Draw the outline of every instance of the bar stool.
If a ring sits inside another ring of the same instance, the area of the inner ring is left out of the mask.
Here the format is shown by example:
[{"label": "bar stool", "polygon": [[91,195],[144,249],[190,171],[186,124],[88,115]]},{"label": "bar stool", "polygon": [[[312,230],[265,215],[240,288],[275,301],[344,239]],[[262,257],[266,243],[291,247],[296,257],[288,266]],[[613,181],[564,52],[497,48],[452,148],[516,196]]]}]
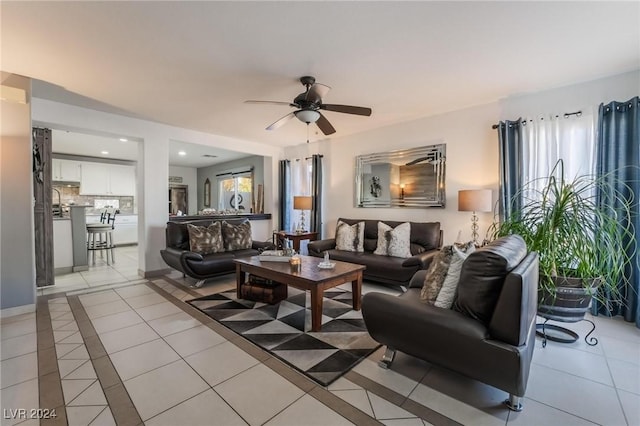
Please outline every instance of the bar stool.
[{"label": "bar stool", "polygon": [[[103,251],[106,251],[107,264],[115,263],[114,252],[115,244],[113,240],[113,233],[115,221],[115,216],[118,210],[112,209],[104,209],[101,213],[100,223],[86,224],[87,238],[87,247],[88,253],[92,251],[92,261],[95,266],[95,252],[99,250],[102,258]],[[109,255],[111,255],[111,263],[109,261]]]}]

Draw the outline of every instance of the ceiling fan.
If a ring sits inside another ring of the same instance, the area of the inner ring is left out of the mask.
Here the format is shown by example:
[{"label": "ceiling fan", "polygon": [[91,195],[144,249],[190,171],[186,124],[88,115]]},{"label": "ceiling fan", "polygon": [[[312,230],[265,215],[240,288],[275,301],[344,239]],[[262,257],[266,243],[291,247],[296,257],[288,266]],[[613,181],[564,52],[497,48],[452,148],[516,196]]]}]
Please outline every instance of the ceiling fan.
[{"label": "ceiling fan", "polygon": [[299,81],[306,87],[305,92],[301,93],[291,102],[248,100],[244,103],[255,104],[262,104],[285,105],[296,108],[297,110],[286,115],[267,127],[266,130],[274,130],[280,127],[294,117],[307,124],[315,122],[320,129],[326,136],[335,133],[335,129],[327,119],[320,111],[321,110],[366,116],[370,116],[372,111],[370,108],[346,105],[328,104],[323,103],[322,99],[328,92],[331,88],[328,86],[321,84],[315,82],[315,78],[310,76],[302,76]]}]

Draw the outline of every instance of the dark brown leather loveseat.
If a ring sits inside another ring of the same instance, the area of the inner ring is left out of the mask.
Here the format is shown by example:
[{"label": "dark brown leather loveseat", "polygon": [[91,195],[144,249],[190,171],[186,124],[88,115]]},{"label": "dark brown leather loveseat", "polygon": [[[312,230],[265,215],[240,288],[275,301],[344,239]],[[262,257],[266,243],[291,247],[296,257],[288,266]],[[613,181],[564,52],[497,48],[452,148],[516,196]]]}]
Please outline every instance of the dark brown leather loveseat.
[{"label": "dark brown leather loveseat", "polygon": [[[206,279],[230,273],[235,271],[233,260],[237,258],[257,255],[263,250],[268,250],[276,248],[271,242],[263,242],[253,241],[250,249],[222,252],[203,255],[190,251],[189,235],[187,225],[208,226],[215,221],[211,219],[182,222],[168,222],[166,229],[166,248],[160,251],[163,259],[169,266],[197,280],[196,287],[201,287]],[[247,221],[247,219],[224,219],[229,223],[237,225]]]},{"label": "dark brown leather loveseat", "polygon": [[439,308],[421,301],[420,294],[426,271],[416,273],[407,292],[399,296],[373,292],[365,294],[362,300],[362,311],[364,320],[371,337],[388,347],[379,366],[389,368],[397,350],[488,384],[509,393],[509,399],[505,402],[511,410],[522,410],[521,399],[525,394],[535,342],[535,324],[537,303],[538,259],[536,252],[527,253],[524,241],[518,236],[512,235],[500,239],[470,254],[463,264],[454,309]]},{"label": "dark brown leather loveseat", "polygon": [[[322,257],[327,250],[331,259],[364,265],[367,266],[362,277],[368,280],[398,286],[406,286],[417,271],[423,269],[427,269],[433,257],[438,251],[442,244],[442,233],[439,222],[411,222],[410,245],[411,257],[406,258],[378,255],[373,253],[376,249],[378,238],[378,220],[337,219],[350,225],[360,222],[365,221],[364,240],[364,252],[352,252],[336,249],[336,243],[335,238],[309,242],[308,247],[309,254],[318,257]],[[394,228],[404,222],[383,220],[382,222]]]}]

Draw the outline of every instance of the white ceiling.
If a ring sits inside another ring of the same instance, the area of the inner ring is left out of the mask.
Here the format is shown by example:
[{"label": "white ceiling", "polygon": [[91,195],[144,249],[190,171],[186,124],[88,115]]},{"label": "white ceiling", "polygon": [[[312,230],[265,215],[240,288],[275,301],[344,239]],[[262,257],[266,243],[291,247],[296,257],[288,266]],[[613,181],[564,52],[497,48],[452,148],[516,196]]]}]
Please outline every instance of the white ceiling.
[{"label": "white ceiling", "polygon": [[[54,153],[68,154],[87,157],[95,157],[103,159],[113,159],[133,161],[138,161],[138,142],[133,140],[122,141],[118,136],[107,136],[74,132],[56,129],[52,129],[52,149]],[[169,165],[173,166],[196,167],[204,167],[245,157],[245,154],[207,146],[177,141],[170,141],[169,148]],[[184,156],[178,153],[184,151]]]},{"label": "white ceiling", "polygon": [[[305,125],[295,119],[274,132],[264,128],[291,110],[288,106],[244,105],[246,99],[290,101],[303,90],[297,78],[307,74],[332,87],[324,102],[372,107],[371,118],[329,112],[325,114],[341,136],[521,94],[590,80],[640,68],[640,2],[363,2],[1,2],[1,70],[28,76],[51,84],[33,88],[35,96],[75,103],[202,131],[281,146],[297,145],[307,140]],[[326,138],[312,125],[311,141]]]}]

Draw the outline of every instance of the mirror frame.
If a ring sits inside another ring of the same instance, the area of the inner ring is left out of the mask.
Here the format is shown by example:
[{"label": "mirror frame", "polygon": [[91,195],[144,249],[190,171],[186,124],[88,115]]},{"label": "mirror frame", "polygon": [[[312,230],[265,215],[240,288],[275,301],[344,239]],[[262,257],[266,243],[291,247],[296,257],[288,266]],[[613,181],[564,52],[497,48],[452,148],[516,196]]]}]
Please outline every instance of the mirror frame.
[{"label": "mirror frame", "polygon": [[[362,155],[356,157],[355,176],[355,206],[362,208],[418,208],[445,207],[446,198],[445,191],[446,144],[441,143],[408,149]],[[381,178],[372,172],[372,167],[378,167],[387,178],[381,183]],[[415,183],[415,177],[421,178],[425,177],[426,182]],[[401,183],[402,173],[411,182]],[[388,172],[383,169],[388,168]]]},{"label": "mirror frame", "polygon": [[208,177],[205,181],[204,186],[204,207],[209,208],[211,207],[211,184],[209,179]]}]

